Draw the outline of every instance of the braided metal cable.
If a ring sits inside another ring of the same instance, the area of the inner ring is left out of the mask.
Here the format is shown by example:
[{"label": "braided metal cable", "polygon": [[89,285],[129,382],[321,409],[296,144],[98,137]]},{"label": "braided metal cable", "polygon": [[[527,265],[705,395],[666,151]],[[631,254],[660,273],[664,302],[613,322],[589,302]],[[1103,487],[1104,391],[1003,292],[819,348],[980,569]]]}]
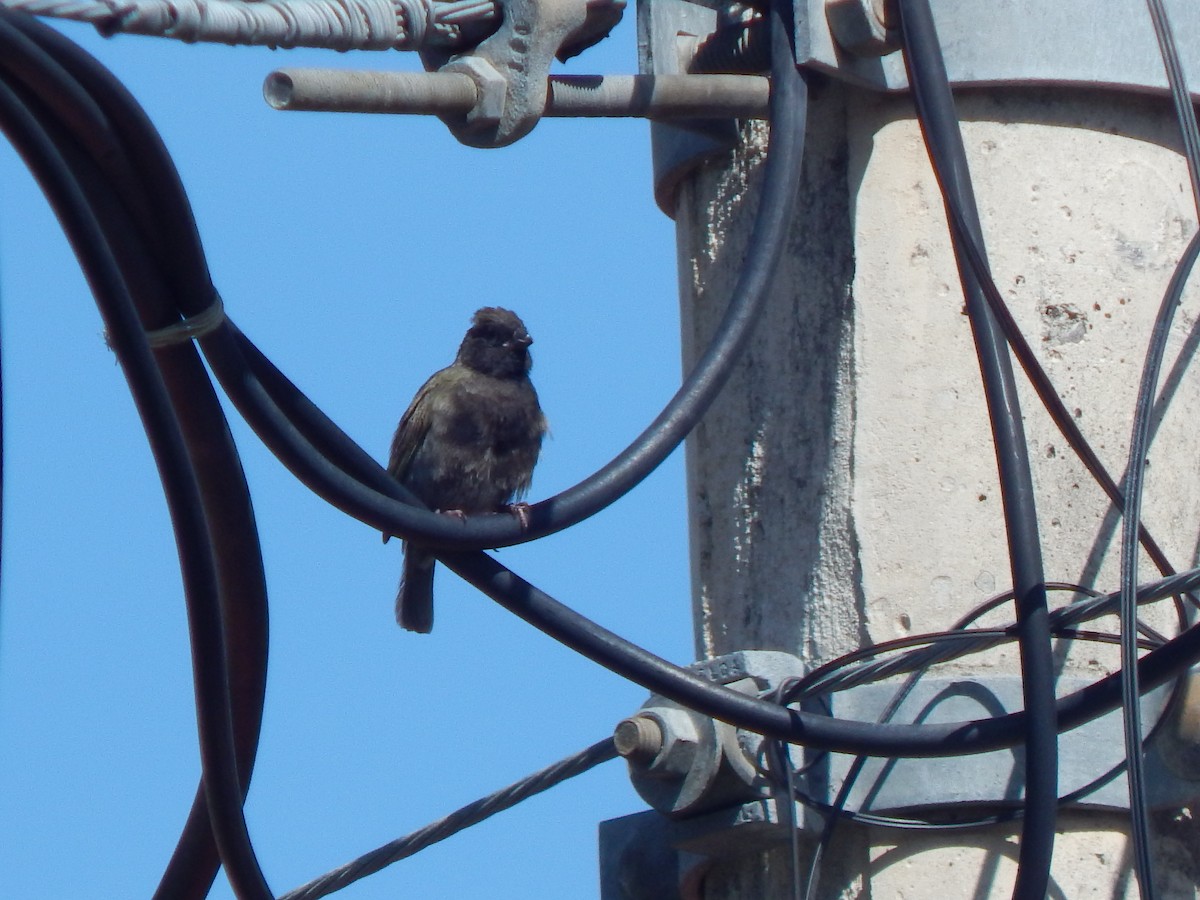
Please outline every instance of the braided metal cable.
[{"label": "braided metal cable", "polygon": [[498,25],[501,16],[495,0],[281,0],[0,0],[1,7],[34,15],[83,22],[95,26],[102,34],[126,33],[167,37],[190,43],[196,42],[267,46],[275,48],[307,47],[340,50],[414,50],[426,47],[453,48],[486,35]]},{"label": "braided metal cable", "polygon": [[316,900],[418,852],[560,783],[615,758],[617,754],[612,738],[608,737],[583,750],[490,795],[465,806],[445,817],[380,847],[285,894],[280,900]]}]

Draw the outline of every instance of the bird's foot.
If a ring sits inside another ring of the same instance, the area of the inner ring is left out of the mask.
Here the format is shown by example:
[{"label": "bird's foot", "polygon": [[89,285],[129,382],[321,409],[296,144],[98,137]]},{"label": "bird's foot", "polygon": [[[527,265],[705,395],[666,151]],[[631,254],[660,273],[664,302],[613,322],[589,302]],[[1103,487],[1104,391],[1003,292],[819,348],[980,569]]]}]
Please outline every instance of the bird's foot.
[{"label": "bird's foot", "polygon": [[523,502],[505,505],[506,510],[517,519],[523,531],[528,529],[530,525],[530,504]]},{"label": "bird's foot", "polygon": [[436,511],[440,514],[455,518],[462,522],[466,521],[467,516],[464,510],[460,509],[440,509]]}]

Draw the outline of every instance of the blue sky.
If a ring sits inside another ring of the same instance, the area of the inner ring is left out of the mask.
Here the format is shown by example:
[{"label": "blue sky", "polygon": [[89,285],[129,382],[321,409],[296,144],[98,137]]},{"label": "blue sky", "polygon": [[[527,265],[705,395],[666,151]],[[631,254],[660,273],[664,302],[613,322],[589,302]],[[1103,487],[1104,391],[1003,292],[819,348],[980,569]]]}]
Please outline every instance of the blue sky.
[{"label": "blue sky", "polygon": [[[64,31],[99,57],[130,87],[161,131],[190,194],[216,282],[232,319],[348,433],[382,460],[397,419],[423,378],[450,361],[474,308],[492,303],[517,309],[535,337],[533,375],[552,427],[530,500],[546,497],[579,481],[625,446],[668,399],[680,377],[673,224],[654,206],[646,122],[548,120],[511,149],[484,151],[461,147],[436,119],[276,112],[261,100],[262,78],[276,66],[417,67],[410,55],[209,47],[127,36],[105,41],[82,25]],[[183,604],[174,546],[155,472],[120,370],[102,340],[100,318],[44,201],[10,148],[0,147],[0,303],[4,353],[5,497],[0,619],[0,897],[148,897],[184,824],[199,772]],[[403,633],[392,620],[400,548],[324,504],[291,477],[230,412],[255,504],[271,596],[271,660],[263,736],[246,814],[268,882],[278,894],[599,739],[646,694],[555,644],[442,570],[436,584],[437,626],[429,638]],[[633,495],[566,533],[499,553],[522,576],[616,631],[681,664],[692,659],[682,455],[677,453]],[[344,897],[458,896],[586,898],[597,895],[596,823],[642,809],[620,763],[611,763],[342,892]],[[570,63],[570,72],[635,72],[632,13],[611,39]],[[221,876],[212,896],[231,896]]]}]

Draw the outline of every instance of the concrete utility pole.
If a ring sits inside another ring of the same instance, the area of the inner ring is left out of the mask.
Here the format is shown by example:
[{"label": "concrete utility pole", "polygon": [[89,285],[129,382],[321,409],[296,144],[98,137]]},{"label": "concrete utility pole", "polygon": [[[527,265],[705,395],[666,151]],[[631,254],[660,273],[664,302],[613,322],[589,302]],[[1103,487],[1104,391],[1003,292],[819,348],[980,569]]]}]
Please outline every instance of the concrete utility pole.
[{"label": "concrete utility pole", "polygon": [[[908,95],[898,91],[898,54],[846,63],[844,53],[824,53],[823,2],[797,0],[799,25],[819,36],[797,45],[815,69],[860,68],[813,78],[801,200],[767,314],[739,371],[687,445],[697,657],[755,649],[786,651],[811,668],[865,645],[944,628],[1011,583],[996,467],[975,353],[942,203]],[[1137,386],[1154,316],[1174,266],[1198,224],[1174,113],[1163,93],[1089,87],[1089,82],[1162,88],[1162,66],[1143,3],[1114,3],[1101,22],[1073,3],[1025,1],[1006,14],[993,3],[934,3],[952,79],[969,69],[969,39],[990,41],[988,63],[970,70],[975,87],[955,92],[993,274],[1015,317],[1078,423],[1116,479],[1122,477]],[[767,126],[744,126],[734,150],[688,166],[660,167],[659,198],[677,222],[685,369],[705,344],[725,307],[753,218]],[[945,834],[842,825],[821,869],[820,898],[980,898],[1012,895],[1019,824]],[[1048,579],[1116,590],[1120,521],[1018,372]],[[1161,417],[1151,451],[1143,519],[1178,570],[1197,565],[1200,501],[1195,425],[1200,411],[1200,374],[1188,364],[1200,339],[1200,292],[1190,288],[1176,319],[1160,394]],[[1050,897],[1135,897],[1121,777],[1105,802],[1061,811]],[[788,842],[775,839],[741,852],[710,855],[683,894],[711,899],[792,897],[793,870]],[[1177,795],[1164,801],[1153,819],[1158,888],[1162,898],[1200,897],[1200,830]],[[1062,749],[1062,792],[1104,772],[1093,751],[1122,755],[1119,719],[1088,746]],[[1059,653],[1061,692],[1117,668],[1115,648],[1085,643]],[[1010,646],[953,664],[942,676],[1011,687],[1019,674],[1016,649]],[[697,11],[676,0],[649,0],[653,71],[676,71],[662,48],[676,7],[680,32],[696,34]],[[1200,8],[1170,4],[1193,86],[1200,86]],[[941,760],[899,764],[890,779],[959,779]],[[1040,44],[1018,48],[1021,27],[1039,30]],[[1151,624],[1171,635],[1178,629],[1169,609]],[[1170,776],[1195,783],[1200,770],[1176,767]],[[1187,746],[1191,737],[1169,723],[1166,735]],[[1055,36],[1053,21],[1062,14],[1072,33]],[[805,830],[801,847],[810,854],[818,831]],[[1011,752],[1004,779],[1021,779]],[[1143,556],[1142,581],[1159,574]],[[984,622],[1011,620],[1011,606]],[[930,796],[930,804],[948,809],[951,799]]]}]

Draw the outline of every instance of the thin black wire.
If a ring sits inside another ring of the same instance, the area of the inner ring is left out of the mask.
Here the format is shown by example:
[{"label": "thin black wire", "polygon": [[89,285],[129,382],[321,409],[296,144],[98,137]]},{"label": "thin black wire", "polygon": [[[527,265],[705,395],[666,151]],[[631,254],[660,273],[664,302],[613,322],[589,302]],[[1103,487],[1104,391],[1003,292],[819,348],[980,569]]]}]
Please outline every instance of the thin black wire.
[{"label": "thin black wire", "polygon": [[1150,900],[1155,896],[1143,760],[1136,644],[1134,640],[1136,617],[1137,540],[1136,533],[1144,486],[1144,467],[1148,452],[1151,407],[1172,318],[1187,280],[1200,254],[1200,230],[1191,239],[1175,271],[1155,321],[1138,394],[1130,446],[1127,482],[1127,503],[1122,535],[1121,594],[1120,616],[1124,638],[1122,645],[1122,682],[1124,734],[1129,765],[1129,784],[1135,871],[1143,896]]},{"label": "thin black wire", "polygon": [[[846,810],[851,794],[868,760],[866,756],[858,755],[853,759],[831,804],[823,804],[800,790],[792,794],[802,803],[821,812],[825,819],[821,833],[816,843],[804,883],[803,900],[813,900],[819,881],[820,864],[826,849],[831,845],[839,823],[845,820],[876,826],[919,830],[962,831],[1019,819],[1023,815],[1020,808],[966,822],[937,823]],[[922,677],[927,674],[933,663],[927,661],[910,674],[889,700],[878,719],[882,724],[891,721]],[[983,603],[952,626],[950,631],[925,637],[932,640],[952,639],[970,624],[996,606],[1012,599],[1011,592],[1004,592]],[[815,670],[802,678],[794,679],[787,692],[781,691],[780,701],[785,697],[796,699],[817,696],[828,698],[828,693],[820,692],[821,674]],[[1120,763],[1088,783],[1058,799],[1058,805],[1062,806],[1087,796],[1125,771],[1125,763]],[[1088,632],[1070,631],[1065,634],[1055,630],[1056,637],[1111,643],[1120,643],[1120,636]],[[1087,590],[1075,585],[1050,585],[1046,587],[1077,591]],[[878,645],[865,650],[884,651],[891,648]],[[1155,726],[1155,732],[1164,725],[1166,715]],[[1006,629],[1002,635],[1013,638]],[[1144,646],[1152,646],[1148,640]]]},{"label": "thin black wire", "polygon": [[[795,783],[796,771],[791,762],[790,746],[787,742],[778,740],[765,740],[765,773],[769,781],[777,786],[773,791],[779,823],[787,830],[789,841],[789,863],[791,871],[791,893],[794,900],[803,900],[801,869],[800,825],[794,799],[797,788]],[[771,702],[781,705],[790,680],[785,678],[773,691],[768,692]]]},{"label": "thin black wire", "polygon": [[[805,697],[841,691],[860,685],[907,673],[974,654],[1011,640],[1015,631],[1014,624],[993,628],[967,629],[964,623],[976,619],[1003,601],[994,598],[946,631],[912,635],[860,648],[814,669],[802,679],[796,679],[784,697],[784,702],[792,703]],[[1118,612],[1120,596],[1118,592],[1103,594],[1053,610],[1049,617],[1051,632],[1055,637],[1065,637],[1073,627],[1083,622]],[[1200,585],[1200,570],[1191,570],[1138,589],[1138,603],[1145,603],[1174,596],[1180,585]],[[1148,626],[1141,626],[1146,635],[1145,647],[1154,648],[1168,644],[1167,638]],[[861,661],[876,659],[883,654],[912,647],[917,649],[891,659],[855,665]],[[1048,590],[1091,591],[1077,586],[1049,582]],[[997,596],[1011,600],[1011,591]]]},{"label": "thin black wire", "polygon": [[488,796],[467,805],[445,817],[380,847],[283,895],[279,900],[316,900],[343,888],[396,862],[416,854],[427,847],[512,807],[525,800],[616,757],[617,752],[610,736],[585,749]]},{"label": "thin black wire", "polygon": [[[1172,321],[1200,249],[1200,231],[1196,232],[1178,263],[1155,318],[1137,395],[1127,468],[1126,505],[1121,544],[1121,621],[1124,638],[1121,651],[1124,737],[1127,757],[1134,870],[1142,896],[1150,900],[1156,897],[1143,757],[1136,645],[1133,636],[1136,608],[1135,594],[1138,568],[1137,535],[1144,489],[1144,472],[1150,441],[1152,406]],[[1167,14],[1159,0],[1148,0],[1148,9],[1154,27],[1180,129],[1196,208],[1200,215],[1200,139],[1194,111]]]},{"label": "thin black wire", "polygon": [[[1055,719],[1054,674],[1045,585],[1032,475],[1011,362],[1004,340],[978,280],[955,239],[955,252],[980,364],[998,464],[1017,611],[1022,681],[1027,722],[1025,775],[1027,812],[1023,821],[1014,898],[1044,900],[1053,853],[1057,807],[1057,729]],[[958,207],[976,244],[982,249],[983,240],[955,106],[928,0],[900,0],[898,7],[901,38],[914,101],[946,205]]]},{"label": "thin black wire", "polygon": [[[154,278],[149,271],[137,271],[127,284],[133,239],[117,199],[105,194],[107,183],[95,170],[85,151],[77,150],[47,107],[7,82],[1,86],[3,127],[46,193],[83,266],[107,326],[111,344],[124,369],[150,441],[175,529],[193,642],[202,765],[213,830],[223,851],[231,881],[244,897],[270,897],[245,832],[228,689],[225,676],[220,588],[204,504],[188,449],[159,368],[148,348],[128,284],[147,290]],[[45,27],[9,13],[0,14],[0,42],[30,50],[27,39],[19,33]]]}]

